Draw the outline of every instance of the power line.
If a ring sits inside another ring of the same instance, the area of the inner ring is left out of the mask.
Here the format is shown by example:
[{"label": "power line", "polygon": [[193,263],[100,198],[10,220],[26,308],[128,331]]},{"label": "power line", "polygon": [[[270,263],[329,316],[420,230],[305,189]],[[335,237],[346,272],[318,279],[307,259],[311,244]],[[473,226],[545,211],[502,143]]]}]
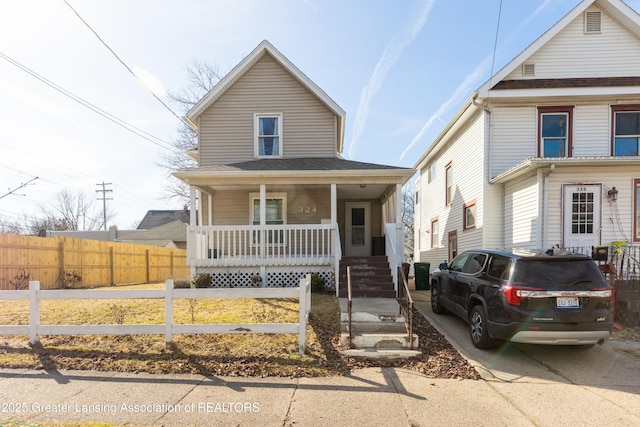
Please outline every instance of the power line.
[{"label": "power line", "polygon": [[65,89],[32,70],[15,60],[1,52],[0,57],[23,71],[64,95],[107,119],[142,138],[162,148],[172,152],[176,152],[170,145],[170,143],[165,141],[146,132],[105,111],[89,102]]},{"label": "power line", "polygon": [[69,3],[67,0],[63,0],[65,3],[74,13],[80,20],[114,56],[139,83],[146,90],[157,100],[174,116],[179,120],[184,123],[184,120],[178,115],[160,98],[137,76],[133,71],[115,52],[100,36],[80,15]]},{"label": "power line", "polygon": [[35,177],[31,179],[30,180],[20,184],[19,186],[13,189],[9,188],[9,192],[5,194],[0,196],[0,199],[15,193],[17,191],[23,188],[24,188],[37,179],[39,178]]}]

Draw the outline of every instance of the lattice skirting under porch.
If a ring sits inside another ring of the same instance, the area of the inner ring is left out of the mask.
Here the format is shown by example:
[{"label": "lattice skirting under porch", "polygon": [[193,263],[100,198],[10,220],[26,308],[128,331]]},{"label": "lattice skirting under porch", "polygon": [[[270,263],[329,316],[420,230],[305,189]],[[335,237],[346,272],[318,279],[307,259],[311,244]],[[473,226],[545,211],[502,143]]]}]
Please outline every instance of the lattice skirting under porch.
[{"label": "lattice skirting under porch", "polygon": [[197,267],[196,274],[209,273],[212,277],[212,283],[211,287],[217,288],[238,287],[294,287],[299,286],[299,280],[307,273],[316,274],[325,279],[325,285],[328,289],[335,288],[335,279],[334,269],[330,266],[295,266],[287,267],[280,266],[276,267],[266,267],[266,283],[256,285],[251,277],[260,276],[260,267]]}]

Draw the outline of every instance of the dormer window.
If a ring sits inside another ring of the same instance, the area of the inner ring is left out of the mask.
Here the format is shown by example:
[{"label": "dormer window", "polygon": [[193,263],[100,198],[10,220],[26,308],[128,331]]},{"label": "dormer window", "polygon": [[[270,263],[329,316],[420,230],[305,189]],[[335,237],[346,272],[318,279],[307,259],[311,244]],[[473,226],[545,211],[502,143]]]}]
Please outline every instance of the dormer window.
[{"label": "dormer window", "polygon": [[270,114],[256,114],[254,127],[255,131],[255,156],[259,158],[269,158],[273,157],[278,158],[282,157],[282,113],[272,113]]}]

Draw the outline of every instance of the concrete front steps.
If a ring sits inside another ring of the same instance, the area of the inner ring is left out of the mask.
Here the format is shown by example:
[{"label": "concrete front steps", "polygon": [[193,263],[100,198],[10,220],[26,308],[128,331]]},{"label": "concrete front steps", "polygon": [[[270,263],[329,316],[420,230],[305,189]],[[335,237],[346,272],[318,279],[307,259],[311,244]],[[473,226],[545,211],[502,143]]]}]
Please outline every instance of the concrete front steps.
[{"label": "concrete front steps", "polygon": [[[351,349],[340,352],[345,356],[350,357],[395,360],[416,357],[421,355],[418,345],[418,337],[413,335],[413,350],[405,327],[403,317],[399,313],[399,305],[396,299],[390,298],[354,298],[352,305],[352,332]],[[342,331],[341,342],[349,346],[348,319],[348,300],[340,297]]]}]

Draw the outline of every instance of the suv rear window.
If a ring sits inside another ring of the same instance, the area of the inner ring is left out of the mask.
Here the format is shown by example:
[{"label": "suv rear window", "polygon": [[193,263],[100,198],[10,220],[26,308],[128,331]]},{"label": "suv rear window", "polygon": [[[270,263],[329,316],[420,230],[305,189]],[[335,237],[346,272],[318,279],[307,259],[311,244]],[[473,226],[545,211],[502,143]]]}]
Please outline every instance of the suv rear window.
[{"label": "suv rear window", "polygon": [[519,259],[516,264],[514,279],[515,283],[525,283],[529,286],[533,285],[545,289],[560,285],[569,287],[575,285],[584,286],[591,288],[594,286],[607,286],[599,270],[593,261],[589,259],[559,259],[547,260]]}]

